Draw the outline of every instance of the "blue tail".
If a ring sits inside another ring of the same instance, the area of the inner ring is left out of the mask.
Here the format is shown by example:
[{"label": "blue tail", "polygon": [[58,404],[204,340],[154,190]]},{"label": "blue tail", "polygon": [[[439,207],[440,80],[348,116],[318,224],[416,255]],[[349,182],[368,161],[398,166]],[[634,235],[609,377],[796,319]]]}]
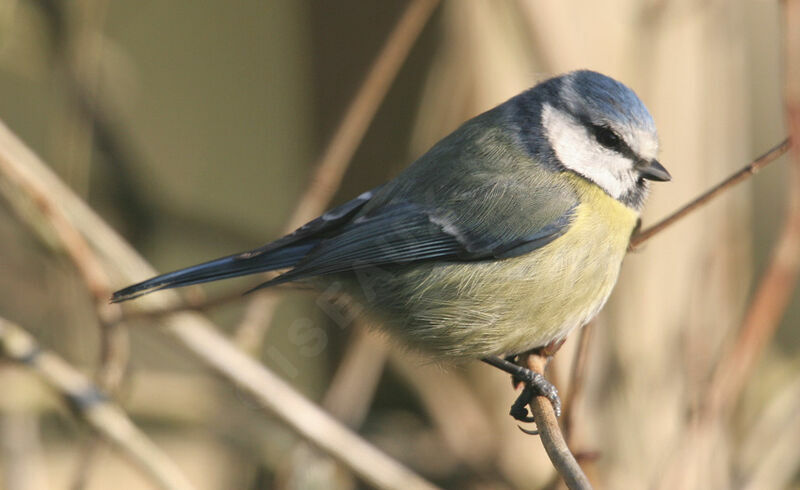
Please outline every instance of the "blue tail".
[{"label": "blue tail", "polygon": [[129,300],[155,291],[180,287],[285,268],[292,267],[310,251],[318,243],[315,241],[282,247],[277,249],[267,249],[263,248],[221,258],[197,265],[158,276],[120,290],[114,293],[111,299],[112,304]]}]

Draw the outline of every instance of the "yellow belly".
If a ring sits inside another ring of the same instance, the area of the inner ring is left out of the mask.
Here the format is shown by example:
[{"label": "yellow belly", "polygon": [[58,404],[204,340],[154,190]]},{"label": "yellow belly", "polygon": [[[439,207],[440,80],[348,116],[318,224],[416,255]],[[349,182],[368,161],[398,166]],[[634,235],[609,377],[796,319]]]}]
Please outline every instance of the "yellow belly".
[{"label": "yellow belly", "polygon": [[510,354],[522,352],[565,337],[570,331],[587,323],[604,305],[614,286],[638,214],[594,187],[584,185],[582,199],[568,232],[542,248],[523,256],[499,261],[419,264],[376,283],[372,300],[373,309],[392,331],[412,344],[446,357],[474,357],[503,353]]}]

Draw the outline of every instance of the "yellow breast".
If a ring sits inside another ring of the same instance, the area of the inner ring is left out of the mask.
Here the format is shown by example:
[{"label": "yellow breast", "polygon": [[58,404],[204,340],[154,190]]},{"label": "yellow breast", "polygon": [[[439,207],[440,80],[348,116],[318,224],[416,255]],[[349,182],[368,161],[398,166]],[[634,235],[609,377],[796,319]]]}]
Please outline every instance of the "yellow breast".
[{"label": "yellow breast", "polygon": [[[582,185],[581,203],[569,231],[536,254],[520,257],[517,264],[519,276],[516,284],[519,294],[515,295],[519,305],[516,315],[510,315],[503,348],[503,352],[520,352],[564,337],[573,329],[583,326],[595,316],[606,302],[617,280],[621,264],[626,252],[631,234],[638,218],[638,213],[612,198],[594,185]],[[530,325],[527,329],[516,327],[512,323]],[[525,278],[526,271],[534,275]],[[530,300],[534,293],[538,299]]]}]

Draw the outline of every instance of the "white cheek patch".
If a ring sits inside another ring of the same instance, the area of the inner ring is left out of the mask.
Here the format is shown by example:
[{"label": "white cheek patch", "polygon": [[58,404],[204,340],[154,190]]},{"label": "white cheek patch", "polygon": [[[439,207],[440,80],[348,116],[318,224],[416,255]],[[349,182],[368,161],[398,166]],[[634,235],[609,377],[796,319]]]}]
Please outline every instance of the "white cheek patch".
[{"label": "white cheek patch", "polygon": [[636,185],[633,169],[633,162],[628,158],[601,146],[575,118],[545,103],[542,113],[542,121],[546,136],[557,157],[565,167],[587,178],[595,183],[616,199],[620,198]]}]

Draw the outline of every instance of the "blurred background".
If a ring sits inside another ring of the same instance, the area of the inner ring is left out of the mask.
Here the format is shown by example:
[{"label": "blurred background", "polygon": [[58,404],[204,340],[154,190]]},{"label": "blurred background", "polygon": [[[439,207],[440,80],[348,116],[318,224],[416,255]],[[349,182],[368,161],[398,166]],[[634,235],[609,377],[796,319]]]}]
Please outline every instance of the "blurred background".
[{"label": "blurred background", "polygon": [[[283,233],[320,159],[381,49],[411,2],[253,0],[213,1],[0,0],[0,118],[161,272],[265,244]],[[598,70],[630,85],[650,108],[660,131],[663,162],[673,175],[672,183],[655,186],[643,218],[645,225],[663,217],[782,140],[786,134],[782,101],[782,6],[776,1],[617,0],[613,1],[444,0],[418,21],[422,28],[353,155],[330,204],[337,204],[387,180],[463,121],[552,75],[579,68]],[[626,259],[619,284],[588,338],[584,384],[570,415],[569,442],[598,488],[797,488],[800,484],[800,336],[800,296],[795,293],[784,319],[725,418],[697,421],[714,368],[732,341],[778,235],[784,215],[788,157],[783,157],[762,173],[656,237]],[[287,290],[238,299],[253,278],[186,290],[185,296],[199,304],[235,295],[203,310],[240,346],[379,447],[445,489],[544,488],[555,484],[554,471],[537,438],[522,434],[507,413],[515,395],[506,376],[480,363],[443,367],[372,334],[357,320],[334,315],[320,293]],[[238,388],[216,376],[159,329],[157,320],[131,321],[129,369],[114,398],[200,489],[359,488],[365,484],[303,443],[290,429],[264,415]],[[90,451],[92,436],[52,394],[22,368],[0,363],[0,487],[12,490],[76,488],[152,489],[147,478],[105,445]],[[40,240],[5,200],[0,200],[0,315],[25,327],[42,343],[91,376],[101,355],[95,306],[72,262]],[[566,394],[578,336],[574,334],[556,357],[549,377]]]}]

